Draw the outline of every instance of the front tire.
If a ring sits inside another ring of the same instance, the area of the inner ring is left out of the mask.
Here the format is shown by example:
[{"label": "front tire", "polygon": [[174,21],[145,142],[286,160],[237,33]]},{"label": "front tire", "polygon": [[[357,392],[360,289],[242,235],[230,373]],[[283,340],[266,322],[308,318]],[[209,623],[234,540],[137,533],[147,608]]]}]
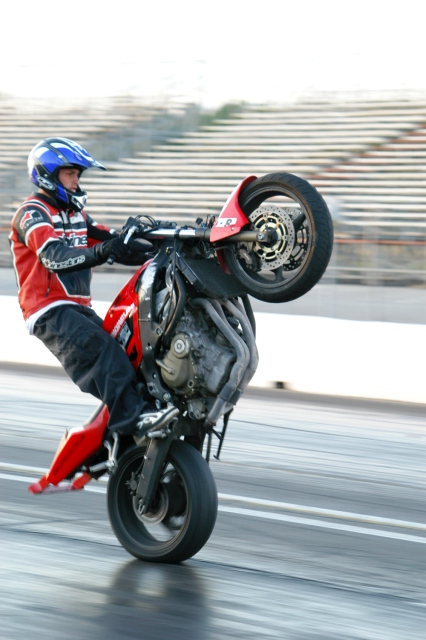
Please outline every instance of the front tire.
[{"label": "front tire", "polygon": [[260,231],[272,230],[276,236],[270,246],[258,243],[239,243],[234,248],[227,250],[226,259],[231,272],[236,276],[250,295],[263,301],[280,303],[296,299],[309,291],[320,279],[324,273],[330,259],[333,245],[333,227],[331,217],[325,201],[316,189],[304,179],[288,173],[278,173],[267,175],[252,182],[240,193],[239,205],[250,222],[250,228]]},{"label": "front tire", "polygon": [[196,449],[183,441],[177,440],[172,443],[168,453],[157,493],[147,514],[139,515],[138,510],[138,499],[134,490],[141,473],[146,449],[142,447],[133,447],[124,453],[110,478],[107,493],[107,506],[110,522],[116,536],[125,549],[138,559],[152,562],[177,563],[192,557],[205,545],[213,530],[217,516],[218,502],[216,483],[207,462]]}]

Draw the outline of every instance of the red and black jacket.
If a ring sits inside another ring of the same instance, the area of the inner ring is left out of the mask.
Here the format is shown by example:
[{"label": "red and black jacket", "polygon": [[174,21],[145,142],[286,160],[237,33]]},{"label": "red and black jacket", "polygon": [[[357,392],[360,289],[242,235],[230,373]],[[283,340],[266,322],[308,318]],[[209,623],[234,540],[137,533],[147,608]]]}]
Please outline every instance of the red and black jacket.
[{"label": "red and black jacket", "polygon": [[12,230],[9,237],[19,291],[19,301],[25,320],[43,308],[62,301],[73,302],[87,306],[91,305],[91,296],[90,287],[93,267],[99,263],[92,248],[95,244],[113,238],[113,231],[104,226],[96,224],[84,211],[79,212],[59,209],[55,200],[41,193],[36,193],[26,199],[17,211],[12,221]]}]

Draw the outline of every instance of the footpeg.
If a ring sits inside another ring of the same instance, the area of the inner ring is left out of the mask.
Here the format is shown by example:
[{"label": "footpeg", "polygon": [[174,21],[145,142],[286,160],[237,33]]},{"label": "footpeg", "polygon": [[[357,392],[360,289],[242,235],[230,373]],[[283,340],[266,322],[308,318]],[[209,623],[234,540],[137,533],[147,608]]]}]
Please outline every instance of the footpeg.
[{"label": "footpeg", "polygon": [[147,437],[152,439],[153,438],[163,439],[170,435],[171,431],[170,429],[162,429],[164,430],[160,430],[149,432],[147,432],[146,435]]}]

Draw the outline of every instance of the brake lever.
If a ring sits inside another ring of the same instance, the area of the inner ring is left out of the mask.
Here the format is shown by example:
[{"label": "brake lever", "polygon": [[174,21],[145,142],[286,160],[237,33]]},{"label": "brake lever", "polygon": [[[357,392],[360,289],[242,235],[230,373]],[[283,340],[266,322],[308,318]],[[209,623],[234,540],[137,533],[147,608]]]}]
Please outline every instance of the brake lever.
[{"label": "brake lever", "polygon": [[128,244],[129,241],[134,234],[138,227],[137,225],[134,225],[130,227],[130,228],[127,232],[124,239],[124,244]]}]

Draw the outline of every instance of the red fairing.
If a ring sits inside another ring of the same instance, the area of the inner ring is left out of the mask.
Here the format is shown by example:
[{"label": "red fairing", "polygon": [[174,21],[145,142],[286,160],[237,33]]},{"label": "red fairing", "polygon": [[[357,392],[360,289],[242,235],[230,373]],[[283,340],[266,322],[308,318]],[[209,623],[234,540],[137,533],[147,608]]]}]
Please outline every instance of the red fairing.
[{"label": "red fairing", "polygon": [[135,370],[137,370],[142,358],[142,348],[138,323],[138,294],[135,290],[136,283],[140,275],[146,268],[150,261],[148,261],[132,276],[114,300],[109,309],[105,317],[103,324],[103,328],[115,338],[126,352]]},{"label": "red fairing", "polygon": [[237,234],[246,226],[249,221],[241,209],[238,202],[240,193],[243,188],[256,179],[256,176],[249,176],[238,185],[224,206],[217,220],[211,229],[210,242],[217,242],[224,238]]},{"label": "red fairing", "polygon": [[[79,427],[73,428],[66,432],[60,443],[50,470],[42,479],[28,488],[31,493],[40,493],[46,490],[49,484],[56,485],[81,467],[88,458],[101,448],[109,416],[107,407],[104,404],[89,424]],[[81,488],[85,484],[81,481],[71,488],[76,489]]]},{"label": "red fairing", "polygon": [[[34,494],[53,491],[54,488],[48,485],[56,485],[80,468],[86,460],[102,447],[105,430],[107,426],[109,416],[107,406],[102,406],[90,423],[83,426],[70,429],[63,438],[59,446],[50,470],[44,477],[29,487],[29,491]],[[146,262],[129,280],[114,300],[104,319],[103,328],[119,342],[128,355],[135,370],[139,365],[142,358],[142,350],[138,322],[138,295],[135,289],[136,281],[150,262]],[[86,473],[62,490],[79,490],[90,480],[90,475]],[[55,490],[61,489],[62,485]]]}]

